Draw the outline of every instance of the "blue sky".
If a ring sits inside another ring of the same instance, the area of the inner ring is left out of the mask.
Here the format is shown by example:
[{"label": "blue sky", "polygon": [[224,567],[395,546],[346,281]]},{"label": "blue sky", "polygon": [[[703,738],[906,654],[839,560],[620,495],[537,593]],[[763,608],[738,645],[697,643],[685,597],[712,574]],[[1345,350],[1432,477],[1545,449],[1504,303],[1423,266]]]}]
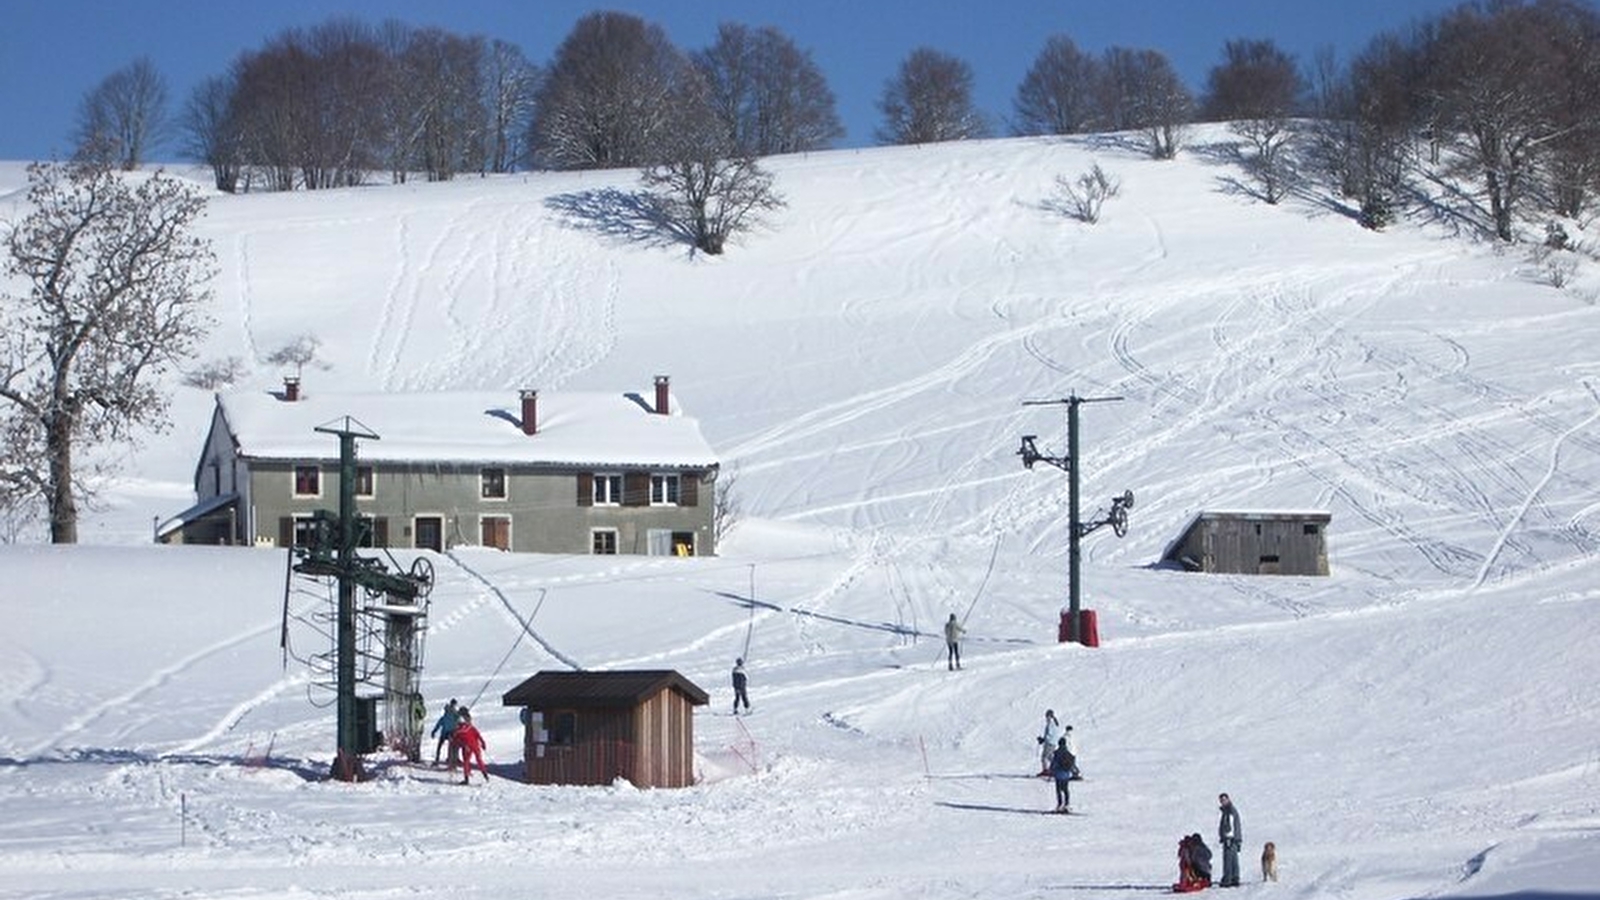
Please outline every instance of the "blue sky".
[{"label": "blue sky", "polygon": [[312,25],[338,14],[376,22],[389,18],[517,43],[533,62],[545,63],[579,17],[596,9],[626,10],[662,26],[679,48],[696,50],[709,44],[720,21],[776,26],[812,53],[834,90],[847,133],[840,146],[870,146],[880,117],[875,105],[884,84],[911,49],[925,45],[961,57],[974,68],[977,103],[998,123],[1008,117],[1017,85],[1050,34],[1066,33],[1083,49],[1096,53],[1112,45],[1160,49],[1190,85],[1197,91],[1229,38],[1269,38],[1307,63],[1320,46],[1330,46],[1345,59],[1373,36],[1456,6],[1456,0],[789,0],[621,0],[612,4],[563,0],[254,0],[9,0],[0,22],[0,159],[43,158],[68,152],[77,103],[105,74],[147,54],[168,80],[176,108],[200,79],[224,72],[232,60],[287,27]]}]

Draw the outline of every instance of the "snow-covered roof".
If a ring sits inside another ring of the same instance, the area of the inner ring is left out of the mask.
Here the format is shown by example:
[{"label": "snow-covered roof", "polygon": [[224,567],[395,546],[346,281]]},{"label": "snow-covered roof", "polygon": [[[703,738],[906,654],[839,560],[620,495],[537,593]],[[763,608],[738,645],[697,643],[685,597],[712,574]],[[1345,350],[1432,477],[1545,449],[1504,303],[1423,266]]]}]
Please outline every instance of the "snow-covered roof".
[{"label": "snow-covered roof", "polygon": [[339,439],[316,428],[367,430],[379,439],[358,439],[358,457],[367,462],[452,462],[636,467],[640,466],[702,468],[717,465],[718,459],[701,434],[698,421],[684,414],[674,402],[666,415],[654,413],[648,400],[635,393],[557,392],[537,394],[536,433],[523,433],[521,400],[517,391],[474,391],[414,393],[346,393],[307,391],[291,402],[267,391],[219,393],[217,403],[238,445],[240,455],[255,459],[337,459]]}]

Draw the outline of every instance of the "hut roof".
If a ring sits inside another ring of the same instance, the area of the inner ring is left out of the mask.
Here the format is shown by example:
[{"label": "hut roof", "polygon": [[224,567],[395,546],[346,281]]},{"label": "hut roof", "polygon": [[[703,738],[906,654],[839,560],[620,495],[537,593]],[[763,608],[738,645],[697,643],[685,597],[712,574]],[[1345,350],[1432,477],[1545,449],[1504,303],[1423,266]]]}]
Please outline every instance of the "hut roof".
[{"label": "hut roof", "polygon": [[675,670],[633,670],[628,671],[541,671],[505,693],[502,698],[503,706],[517,706],[583,708],[608,708],[633,706],[668,687],[684,695],[696,706],[709,703],[709,694]]}]

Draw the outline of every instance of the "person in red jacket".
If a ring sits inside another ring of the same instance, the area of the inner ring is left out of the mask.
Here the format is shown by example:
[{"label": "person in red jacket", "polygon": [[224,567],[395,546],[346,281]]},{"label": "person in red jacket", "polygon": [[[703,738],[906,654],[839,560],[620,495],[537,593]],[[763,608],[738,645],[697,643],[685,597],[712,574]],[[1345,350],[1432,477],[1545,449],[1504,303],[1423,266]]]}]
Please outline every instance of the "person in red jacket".
[{"label": "person in red jacket", "polygon": [[459,712],[459,723],[452,735],[452,742],[459,747],[463,770],[463,784],[470,784],[470,774],[474,757],[485,781],[489,778],[483,757],[486,741],[473,723],[469,709],[462,707]]}]

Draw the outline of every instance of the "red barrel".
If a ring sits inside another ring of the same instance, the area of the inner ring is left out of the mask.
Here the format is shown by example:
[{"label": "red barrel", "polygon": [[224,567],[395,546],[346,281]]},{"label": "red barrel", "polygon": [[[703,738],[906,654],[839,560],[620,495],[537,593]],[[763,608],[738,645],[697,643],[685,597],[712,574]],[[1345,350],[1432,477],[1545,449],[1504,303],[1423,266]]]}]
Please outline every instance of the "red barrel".
[{"label": "red barrel", "polygon": [[1096,611],[1091,609],[1081,609],[1080,613],[1079,626],[1079,643],[1087,647],[1099,647],[1099,642]]},{"label": "red barrel", "polygon": [[1071,614],[1070,609],[1061,609],[1058,627],[1058,642],[1063,643],[1072,641]]}]

